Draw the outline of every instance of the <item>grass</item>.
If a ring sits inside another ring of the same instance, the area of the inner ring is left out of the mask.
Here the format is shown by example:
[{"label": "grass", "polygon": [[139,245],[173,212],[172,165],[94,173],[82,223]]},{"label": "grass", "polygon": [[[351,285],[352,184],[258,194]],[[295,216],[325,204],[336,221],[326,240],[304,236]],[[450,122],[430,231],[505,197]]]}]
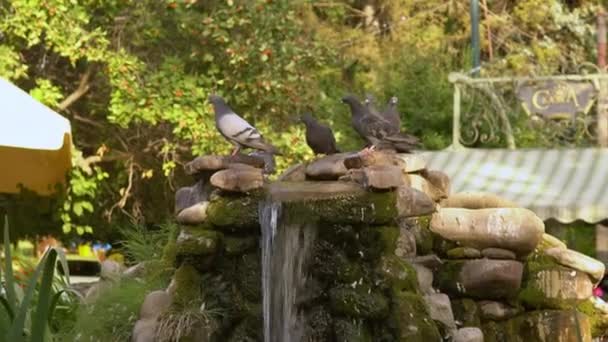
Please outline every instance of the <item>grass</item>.
[{"label": "grass", "polygon": [[161,259],[163,249],[171,237],[177,230],[177,225],[170,223],[158,225],[158,229],[150,229],[142,225],[135,225],[127,227],[118,228],[123,238],[121,242],[123,251],[128,261],[134,263],[139,263],[144,261],[157,260]]}]

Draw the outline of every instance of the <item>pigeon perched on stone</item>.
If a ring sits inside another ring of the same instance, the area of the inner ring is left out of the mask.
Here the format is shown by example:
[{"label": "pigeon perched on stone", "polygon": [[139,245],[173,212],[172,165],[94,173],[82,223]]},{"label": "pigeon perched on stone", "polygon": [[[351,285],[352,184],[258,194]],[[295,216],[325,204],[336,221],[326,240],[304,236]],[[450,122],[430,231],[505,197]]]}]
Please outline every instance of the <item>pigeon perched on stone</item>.
[{"label": "pigeon perched on stone", "polygon": [[316,154],[324,154],[328,155],[338,153],[340,153],[336,146],[336,140],[330,127],[320,123],[309,113],[305,113],[299,120],[306,125],[306,141],[308,145],[313,151]]},{"label": "pigeon perched on stone", "polygon": [[208,100],[213,105],[215,116],[216,128],[229,142],[235,146],[232,155],[236,154],[243,148],[247,147],[267,152],[273,154],[281,155],[281,153],[273,146],[265,141],[263,137],[258,130],[234,112],[219,95],[211,95]]},{"label": "pigeon perched on stone", "polygon": [[371,148],[388,149],[393,149],[399,152],[409,152],[419,145],[419,140],[414,136],[401,132],[397,129],[387,120],[379,115],[375,115],[353,95],[347,95],[341,100],[345,103],[349,105],[352,115],[351,122],[354,129],[367,141]]},{"label": "pigeon perched on stone", "polygon": [[397,108],[398,98],[394,96],[392,97],[391,97],[384,111],[383,113],[382,111],[382,116],[392,125],[397,128],[397,132],[400,131],[401,124],[401,120],[400,115]]}]

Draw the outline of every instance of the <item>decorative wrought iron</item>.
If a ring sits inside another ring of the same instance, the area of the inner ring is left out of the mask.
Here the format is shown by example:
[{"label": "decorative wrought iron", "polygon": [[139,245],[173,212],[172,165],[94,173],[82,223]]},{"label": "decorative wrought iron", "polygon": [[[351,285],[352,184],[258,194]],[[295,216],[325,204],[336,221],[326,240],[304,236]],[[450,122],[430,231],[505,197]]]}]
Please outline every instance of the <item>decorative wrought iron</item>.
[{"label": "decorative wrought iron", "polygon": [[[540,146],[535,147],[580,146],[593,145],[597,140],[596,126],[597,118],[594,112],[584,111],[570,115],[563,116],[537,115],[525,110],[517,92],[523,84],[553,84],[566,81],[591,82],[596,92],[601,84],[600,80],[608,80],[608,74],[603,73],[594,65],[587,63],[579,67],[580,75],[569,75],[534,77],[471,78],[463,74],[452,73],[448,79],[454,84],[454,108],[453,147],[468,146],[496,146],[505,145],[509,148],[516,148],[516,141],[529,146],[531,141]],[[563,91],[561,87],[556,90]]]}]

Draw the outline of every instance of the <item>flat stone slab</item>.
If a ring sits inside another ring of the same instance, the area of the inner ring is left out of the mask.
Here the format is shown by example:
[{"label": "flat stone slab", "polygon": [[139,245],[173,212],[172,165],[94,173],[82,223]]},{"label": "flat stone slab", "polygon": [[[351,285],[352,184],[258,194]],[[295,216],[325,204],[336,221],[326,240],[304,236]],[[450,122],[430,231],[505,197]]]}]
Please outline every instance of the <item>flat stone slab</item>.
[{"label": "flat stone slab", "polygon": [[481,252],[477,249],[470,247],[457,247],[447,251],[447,257],[450,259],[476,259],[481,257]]},{"label": "flat stone slab", "polygon": [[351,155],[351,153],[340,153],[322,157],[311,162],[306,167],[306,177],[315,180],[336,180],[347,173],[347,169],[344,163],[345,158]]},{"label": "flat stone slab", "polygon": [[481,255],[484,257],[491,259],[511,260],[515,260],[516,258],[516,254],[512,251],[500,248],[489,247],[491,248],[486,248],[481,251]]},{"label": "flat stone slab", "polygon": [[563,242],[557,238],[549,234],[545,233],[544,233],[542,237],[541,243],[538,245],[539,250],[546,250],[552,248],[556,248],[567,249],[567,245]]},{"label": "flat stone slab", "polygon": [[524,256],[533,251],[541,240],[544,229],[544,223],[532,211],[521,208],[501,208],[469,210],[471,209],[441,208],[437,213],[433,214],[430,224],[430,229],[447,240],[456,241],[462,245],[482,249],[492,247],[502,248],[513,251],[519,256]]},{"label": "flat stone slab", "polygon": [[344,164],[347,169],[359,169],[372,166],[398,166],[402,171],[406,165],[402,159],[398,157],[394,151],[384,150],[373,150],[375,151],[361,152],[351,154],[344,159]]},{"label": "flat stone slab", "polygon": [[202,179],[199,179],[194,185],[187,187],[183,187],[177,190],[175,197],[175,204],[174,211],[175,215],[179,214],[183,209],[187,208],[203,201],[208,200],[209,195],[212,189],[212,187]]},{"label": "flat stone slab", "polygon": [[293,165],[288,168],[278,177],[278,181],[284,181],[301,182],[306,180],[306,171],[307,163],[301,163],[299,164]]},{"label": "flat stone slab", "polygon": [[475,209],[498,208],[515,208],[519,207],[517,204],[511,201],[500,197],[492,193],[480,192],[459,192],[451,195],[440,203],[443,208],[456,208]]},{"label": "flat stone slab", "polygon": [[240,154],[232,156],[226,156],[214,155],[200,156],[185,165],[185,170],[186,174],[191,175],[206,171],[216,171],[229,168],[231,164],[239,163],[240,164],[246,164],[256,168],[263,169],[265,165],[264,159],[260,157],[251,156]]},{"label": "flat stone slab", "polygon": [[501,299],[514,297],[517,293],[521,285],[523,270],[523,264],[517,261],[507,260],[474,259],[476,260],[448,260],[441,267],[439,271],[435,276],[435,284],[441,291],[457,297],[466,297],[482,299]]},{"label": "flat stone slab", "polygon": [[386,166],[371,166],[363,168],[363,187],[379,190],[387,190],[396,188],[404,184],[404,182],[401,169],[396,166],[384,165]]},{"label": "flat stone slab", "polygon": [[588,274],[596,285],[603,278],[605,271],[605,265],[600,261],[573,250],[560,248],[551,248],[544,251],[545,254],[554,258],[560,264]]},{"label": "flat stone slab", "polygon": [[410,173],[408,174],[404,174],[405,183],[410,185],[411,187],[427,194],[434,202],[438,202],[442,199],[446,197],[446,190],[437,188],[421,175],[417,174]]},{"label": "flat stone slab", "polygon": [[262,188],[264,180],[262,170],[243,164],[232,164],[239,166],[219,171],[218,171],[211,176],[210,181],[212,185],[223,190],[238,192],[247,192],[255,189]]}]

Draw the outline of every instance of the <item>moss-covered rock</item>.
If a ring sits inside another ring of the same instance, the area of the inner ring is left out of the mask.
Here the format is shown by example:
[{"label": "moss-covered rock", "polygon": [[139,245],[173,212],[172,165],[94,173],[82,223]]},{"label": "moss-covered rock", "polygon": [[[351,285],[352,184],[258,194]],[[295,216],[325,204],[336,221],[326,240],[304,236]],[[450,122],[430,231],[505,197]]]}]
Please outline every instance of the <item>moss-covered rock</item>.
[{"label": "moss-covered rock", "polygon": [[364,321],[355,319],[347,319],[341,318],[335,320],[333,328],[335,332],[335,342],[372,342],[372,337],[369,328]]},{"label": "moss-covered rock", "polygon": [[381,248],[383,255],[393,255],[397,246],[398,238],[399,240],[400,231],[398,227],[390,226],[384,226],[380,227],[376,227],[378,233],[378,238],[379,248]]},{"label": "moss-covered rock", "polygon": [[469,247],[457,247],[447,251],[447,257],[451,259],[471,259],[480,258],[481,256],[481,252],[477,249]]},{"label": "moss-covered rock", "polygon": [[473,260],[446,260],[435,275],[433,284],[443,292],[455,297],[466,297],[482,299],[492,299],[497,300],[515,298],[522,283],[523,266],[519,261],[510,260],[471,259]]},{"label": "moss-covered rock", "polygon": [[333,318],[327,309],[323,306],[315,306],[306,313],[306,318],[307,326],[305,331],[303,341],[326,341],[331,339],[333,328]]},{"label": "moss-covered rock", "polygon": [[398,292],[407,291],[417,293],[419,292],[417,278],[415,269],[408,263],[394,255],[390,255],[382,257],[376,268],[376,273],[378,276],[377,285],[385,285],[393,290]]},{"label": "moss-covered rock", "polygon": [[594,338],[608,335],[608,314],[601,311],[596,308],[591,300],[586,300],[578,305],[576,309],[580,312],[585,314],[589,318],[591,327],[591,333]]},{"label": "moss-covered rock", "polygon": [[255,236],[246,236],[242,237],[230,236],[225,235],[223,240],[223,244],[225,255],[232,256],[241,255],[248,251],[252,250],[254,248],[258,245],[258,238]]},{"label": "moss-covered rock", "polygon": [[260,255],[256,253],[251,253],[239,257],[237,265],[236,283],[246,299],[256,302],[261,302],[261,262]]},{"label": "moss-covered rock", "polygon": [[[591,342],[591,327],[590,322],[587,316],[574,310],[563,311],[549,310],[528,312],[524,314],[507,321],[508,330],[522,342],[559,342],[574,341]],[[515,341],[514,339],[509,341]]]},{"label": "moss-covered rock", "polygon": [[320,240],[315,243],[313,249],[311,270],[313,274],[321,279],[332,282],[349,283],[361,280],[364,276],[363,268],[360,263],[349,260],[343,251],[328,241]]},{"label": "moss-covered rock", "polygon": [[538,269],[533,271],[527,272],[526,280],[518,296],[525,306],[534,308],[563,309],[572,308],[592,295],[593,285],[588,275],[582,272],[576,271],[559,265],[555,265],[550,268]]},{"label": "moss-covered rock", "polygon": [[419,295],[408,292],[394,293],[394,295],[390,317],[388,322],[395,332],[396,341],[403,342],[416,342],[439,341],[443,340],[434,322],[429,315],[427,308],[422,297]]},{"label": "moss-covered rock", "polygon": [[432,250],[439,256],[444,258],[447,257],[447,252],[452,249],[459,247],[458,243],[445,239],[439,235],[431,232],[432,236],[433,246]]},{"label": "moss-covered rock", "polygon": [[237,194],[225,194],[212,196],[207,211],[207,221],[214,226],[227,231],[246,231],[259,232],[258,206],[262,193],[258,191],[253,191],[249,195]]},{"label": "moss-covered rock", "polygon": [[416,250],[418,255],[425,255],[433,253],[433,233],[428,229],[428,225],[430,220],[430,216],[425,216],[414,219],[412,226],[412,231],[415,237],[416,241]]},{"label": "moss-covered rock", "polygon": [[455,320],[461,322],[462,327],[481,327],[480,313],[477,304],[471,299],[465,298],[460,299],[455,299],[451,300],[452,309],[454,316]]},{"label": "moss-covered rock", "polygon": [[179,306],[184,306],[200,298],[201,294],[201,289],[202,277],[196,269],[190,265],[183,264],[175,272],[173,279],[174,283],[173,303]]},{"label": "moss-covered rock", "polygon": [[183,227],[176,241],[176,248],[177,255],[182,256],[187,255],[194,256],[201,256],[214,254],[218,251],[222,241],[223,235],[217,231],[197,229],[187,227]]},{"label": "moss-covered rock", "polygon": [[393,191],[383,192],[370,192],[362,191],[356,193],[332,199],[325,199],[308,202],[307,205],[310,211],[316,214],[322,222],[344,224],[368,224],[381,225],[391,223],[397,215],[397,212],[395,204],[396,196]]},{"label": "moss-covered rock", "polygon": [[229,342],[244,342],[263,341],[263,322],[262,317],[247,317],[234,327],[229,336],[227,340]]},{"label": "moss-covered rock", "polygon": [[381,294],[371,290],[366,286],[360,286],[356,288],[343,286],[336,288],[330,290],[329,295],[331,309],[335,314],[353,317],[378,319],[386,316],[388,312],[388,300]]},{"label": "moss-covered rock", "polygon": [[489,342],[568,342],[572,341],[581,342],[591,342],[591,328],[590,321],[587,316],[574,310],[566,310],[562,311],[554,310],[544,310],[542,311],[534,311],[528,312],[503,322],[488,322],[483,324],[482,329],[484,336],[484,341]]}]

